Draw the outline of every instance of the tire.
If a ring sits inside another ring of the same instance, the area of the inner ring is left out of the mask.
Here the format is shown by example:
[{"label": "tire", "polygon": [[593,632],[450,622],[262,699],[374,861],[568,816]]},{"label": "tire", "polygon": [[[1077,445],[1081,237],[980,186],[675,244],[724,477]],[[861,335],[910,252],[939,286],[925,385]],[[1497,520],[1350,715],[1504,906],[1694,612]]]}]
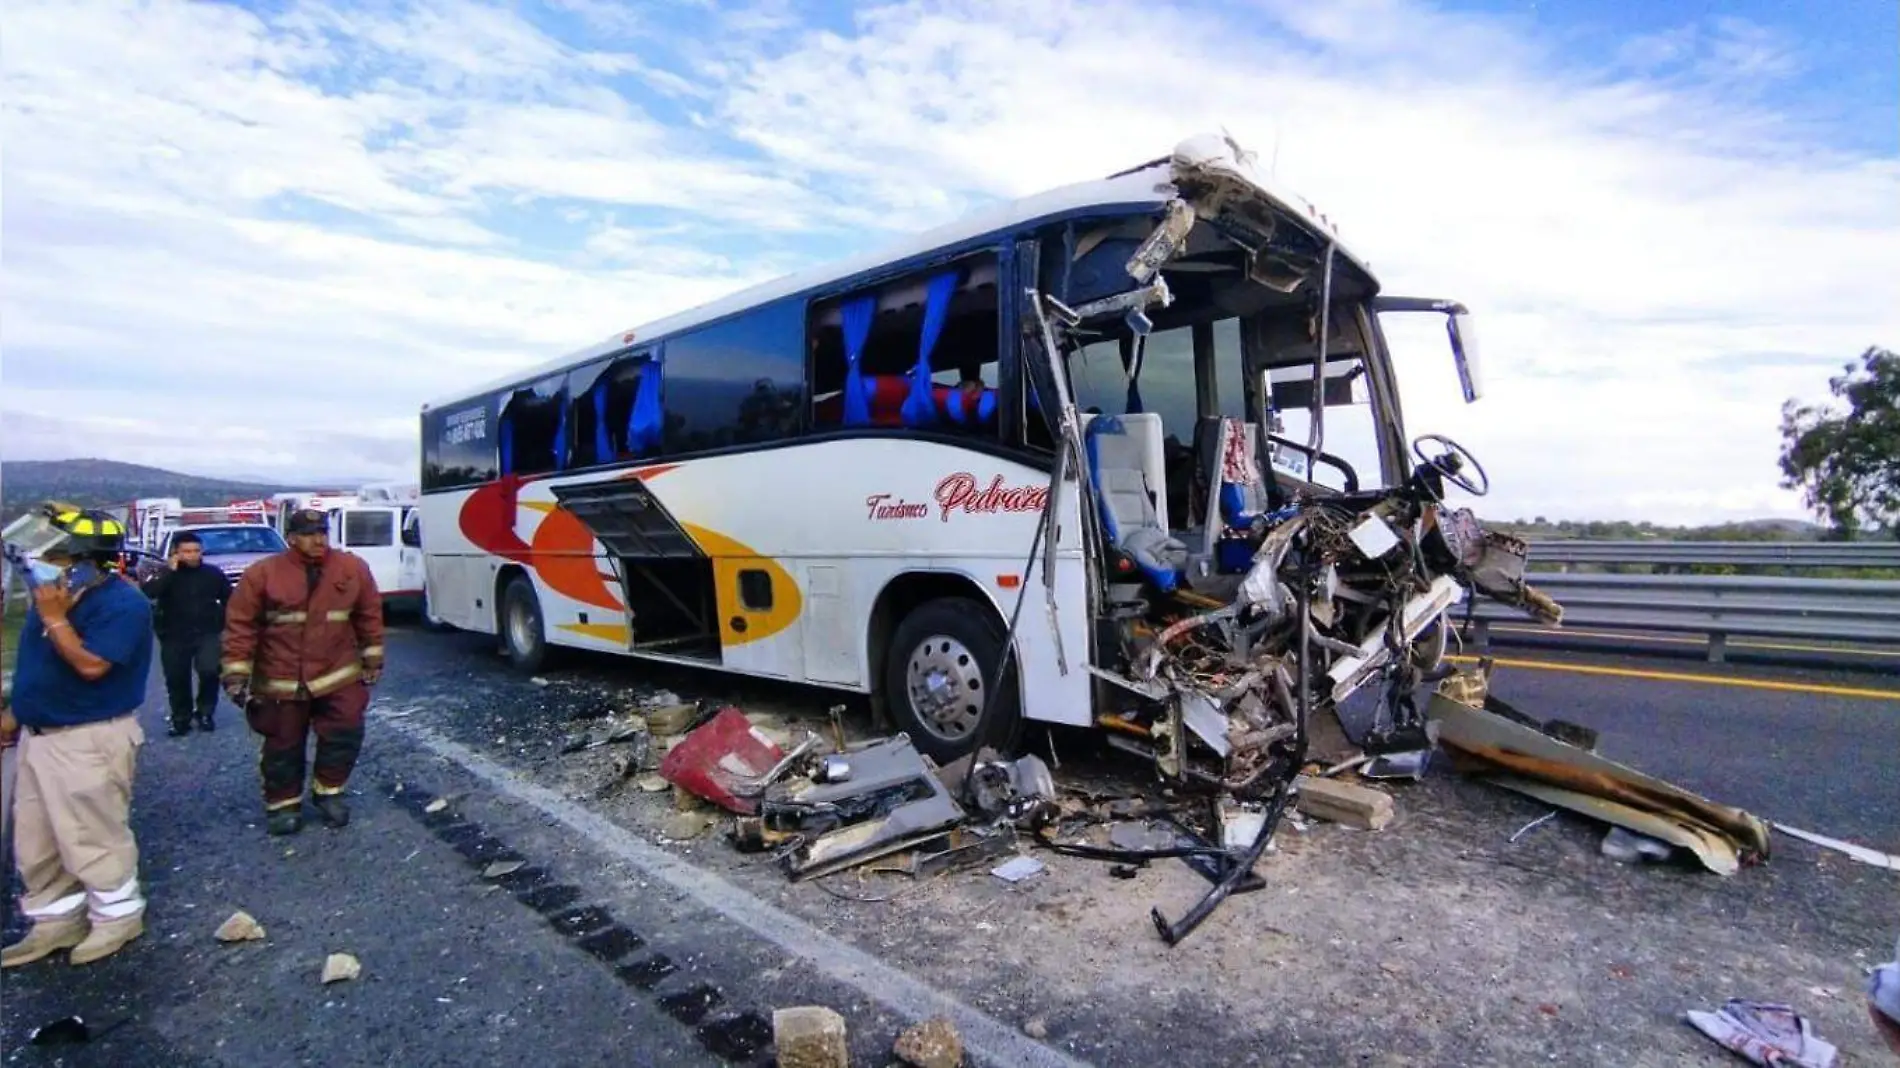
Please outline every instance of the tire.
[{"label": "tire", "polygon": [[543,615],[531,581],[523,576],[516,576],[509,581],[503,593],[499,620],[503,650],[516,670],[529,675],[539,671],[545,662],[547,654]]},{"label": "tire", "polygon": [[1429,673],[1438,669],[1444,664],[1447,651],[1448,633],[1453,624],[1448,613],[1443,613],[1421,633],[1411,648],[1410,657],[1412,664],[1422,672]]},{"label": "tire", "polygon": [[[986,606],[969,598],[951,597],[927,601],[907,614],[891,636],[884,667],[885,697],[892,717],[919,750],[942,766],[987,745],[1012,757],[1021,739],[1022,718],[1016,667],[1013,663],[1003,679],[992,682],[1007,636],[1003,625]],[[985,711],[983,697],[993,683],[997,688]]]}]

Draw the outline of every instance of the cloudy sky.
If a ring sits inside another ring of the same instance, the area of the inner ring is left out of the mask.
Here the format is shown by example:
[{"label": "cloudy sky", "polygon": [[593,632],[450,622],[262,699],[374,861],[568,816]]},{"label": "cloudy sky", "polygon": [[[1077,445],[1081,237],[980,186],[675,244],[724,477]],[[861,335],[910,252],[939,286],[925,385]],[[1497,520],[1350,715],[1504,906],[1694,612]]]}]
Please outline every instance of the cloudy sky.
[{"label": "cloudy sky", "polygon": [[1328,214],[1392,292],[1462,298],[1481,319],[1489,395],[1464,407],[1439,332],[1399,345],[1409,430],[1449,432],[1488,464],[1494,515],[1693,521],[1802,513],[1775,481],[1778,409],[1784,397],[1821,397],[1827,376],[1869,344],[1900,345],[1900,76],[1890,0],[1690,2],[1334,0],[836,3],[572,0],[389,3],[8,0],[3,97],[4,239],[0,413],[7,459],[107,456],[198,472],[291,478],[410,475],[419,404],[773,275],[887,242],[975,207],[1156,158],[1193,132],[1224,129]]}]

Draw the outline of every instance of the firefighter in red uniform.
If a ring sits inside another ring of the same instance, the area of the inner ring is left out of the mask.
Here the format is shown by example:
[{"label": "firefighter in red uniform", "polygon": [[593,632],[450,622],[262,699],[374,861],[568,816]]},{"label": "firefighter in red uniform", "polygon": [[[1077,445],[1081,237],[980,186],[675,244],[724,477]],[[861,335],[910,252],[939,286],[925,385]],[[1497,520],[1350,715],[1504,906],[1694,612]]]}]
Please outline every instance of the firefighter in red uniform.
[{"label": "firefighter in red uniform", "polygon": [[361,749],[370,687],[378,682],[385,658],[380,591],[367,564],[357,555],[329,550],[326,515],[310,508],[294,512],[286,524],[290,549],[254,563],[244,572],[228,605],[222,647],[222,685],[263,740],[260,767],[269,834],[289,834],[301,829],[306,740],[311,732],[316,736],[311,803],[327,824],[341,828],[350,818],[342,793]]}]

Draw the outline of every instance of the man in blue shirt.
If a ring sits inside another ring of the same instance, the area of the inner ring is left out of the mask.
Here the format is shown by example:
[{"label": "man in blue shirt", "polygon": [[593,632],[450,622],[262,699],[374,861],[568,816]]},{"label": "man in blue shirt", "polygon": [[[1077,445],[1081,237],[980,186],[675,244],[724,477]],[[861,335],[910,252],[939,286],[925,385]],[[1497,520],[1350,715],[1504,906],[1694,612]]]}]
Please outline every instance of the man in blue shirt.
[{"label": "man in blue shirt", "polygon": [[146,597],[112,568],[123,543],[124,527],[109,515],[53,504],[41,508],[46,538],[33,569],[38,580],[15,655],[11,715],[0,726],[0,743],[20,745],[14,801],[15,857],[26,889],[21,908],[33,924],[25,938],[0,951],[0,967],[18,967],[70,947],[72,964],[81,964],[107,957],[143,933],[144,901],[137,876],[137,846],[128,822],[136,752],[145,739],[135,713],[143,700],[152,658],[152,610]]}]

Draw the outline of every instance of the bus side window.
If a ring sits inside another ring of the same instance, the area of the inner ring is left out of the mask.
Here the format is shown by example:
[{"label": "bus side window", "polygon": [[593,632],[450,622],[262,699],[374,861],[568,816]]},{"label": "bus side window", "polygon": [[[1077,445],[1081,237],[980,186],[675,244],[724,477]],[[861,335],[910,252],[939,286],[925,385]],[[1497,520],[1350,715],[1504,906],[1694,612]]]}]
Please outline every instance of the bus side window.
[{"label": "bus side window", "polygon": [[567,466],[569,425],[564,378],[556,378],[516,389],[500,414],[498,450],[502,474],[533,475],[555,471]]},{"label": "bus side window", "polygon": [[988,434],[997,433],[999,324],[995,255],[984,254],[901,278],[875,290],[853,293],[815,307],[809,329],[814,425],[821,428],[859,426],[894,427]]},{"label": "bus side window", "polygon": [[569,380],[574,432],[571,449],[575,468],[646,457],[654,452],[659,442],[655,414],[640,404],[642,390],[652,389],[651,402],[658,402],[659,364],[646,352],[621,357],[574,373]]}]

